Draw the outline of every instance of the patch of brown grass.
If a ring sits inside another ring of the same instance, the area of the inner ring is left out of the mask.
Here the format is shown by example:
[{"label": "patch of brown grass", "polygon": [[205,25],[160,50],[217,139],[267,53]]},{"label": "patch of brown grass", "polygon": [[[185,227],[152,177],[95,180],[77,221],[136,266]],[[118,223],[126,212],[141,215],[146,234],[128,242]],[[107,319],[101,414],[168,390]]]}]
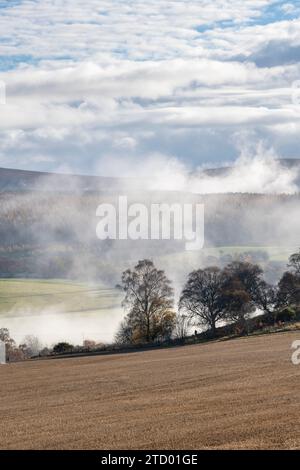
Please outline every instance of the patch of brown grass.
[{"label": "patch of brown grass", "polygon": [[0,449],[210,449],[214,448],[231,449],[267,449],[300,448],[300,367],[291,364],[291,342],[300,338],[298,331],[279,334],[245,338],[231,341],[127,354],[29,362],[0,366],[0,417]]}]

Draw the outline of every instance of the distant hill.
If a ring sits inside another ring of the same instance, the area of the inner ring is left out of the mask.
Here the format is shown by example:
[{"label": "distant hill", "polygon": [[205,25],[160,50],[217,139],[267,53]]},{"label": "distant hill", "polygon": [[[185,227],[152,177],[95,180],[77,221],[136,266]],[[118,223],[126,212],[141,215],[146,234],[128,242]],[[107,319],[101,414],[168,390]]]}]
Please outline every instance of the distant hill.
[{"label": "distant hill", "polygon": [[32,171],[14,169],[0,168],[0,192],[11,191],[66,191],[70,192],[103,191],[116,190],[125,183],[125,178],[123,182],[117,178],[83,175],[73,175]]},{"label": "distant hill", "polygon": [[[208,169],[204,172],[210,176],[220,176],[228,174],[232,169],[232,167],[230,166],[225,166],[227,167],[223,167]],[[300,171],[300,159],[279,159],[280,164],[285,168],[289,168],[293,169],[293,168],[298,171]]]},{"label": "distant hill", "polygon": [[[75,192],[85,192],[94,191],[101,192],[116,191],[125,188],[133,190],[139,190],[147,188],[147,181],[131,178],[120,178],[84,175],[61,174],[14,169],[0,168],[0,192],[13,191],[17,192],[22,191],[52,191]],[[280,161],[283,167],[294,168],[298,170],[298,178],[297,182],[300,190],[300,159],[284,159]],[[232,167],[223,167],[210,169],[206,169],[204,173],[211,177],[219,177],[227,174],[231,171]]]},{"label": "distant hill", "polygon": [[[274,282],[285,268],[287,256],[284,261],[279,253],[292,253],[299,244],[299,220],[300,192],[295,194],[255,194],[249,193],[199,194],[176,191],[147,191],[147,181],[141,179],[111,178],[94,176],[68,175],[8,169],[0,169],[0,277],[21,277],[86,280],[101,282],[106,285],[114,285],[119,282],[120,274],[131,262],[145,258],[156,259],[172,273],[178,273],[178,282],[191,269],[207,265],[221,265],[233,259],[237,249],[240,255],[263,264],[269,282]],[[96,210],[100,203],[111,203],[118,209],[118,194],[127,194],[129,205],[138,202],[149,206],[156,203],[199,203],[205,205],[205,249],[198,252],[186,252],[184,239],[178,240],[171,236],[169,240],[161,239],[111,239],[99,240],[96,235],[96,228],[99,221]],[[230,171],[230,167],[206,170],[206,174],[213,178]],[[300,169],[299,160],[292,161],[286,160],[281,164]],[[205,251],[217,247],[219,251],[215,254]],[[270,259],[269,252],[275,253]]]}]

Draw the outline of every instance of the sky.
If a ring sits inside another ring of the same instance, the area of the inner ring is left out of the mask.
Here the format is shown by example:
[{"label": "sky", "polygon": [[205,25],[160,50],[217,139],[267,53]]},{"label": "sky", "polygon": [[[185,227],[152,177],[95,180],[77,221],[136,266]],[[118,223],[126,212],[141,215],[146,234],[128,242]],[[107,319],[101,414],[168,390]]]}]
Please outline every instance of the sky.
[{"label": "sky", "polygon": [[183,165],[190,169],[223,165],[245,156],[255,156],[258,148],[281,158],[300,158],[300,1],[244,0],[146,0],[0,0],[0,167],[118,176],[130,175],[138,168],[149,168],[151,162],[166,166]]}]

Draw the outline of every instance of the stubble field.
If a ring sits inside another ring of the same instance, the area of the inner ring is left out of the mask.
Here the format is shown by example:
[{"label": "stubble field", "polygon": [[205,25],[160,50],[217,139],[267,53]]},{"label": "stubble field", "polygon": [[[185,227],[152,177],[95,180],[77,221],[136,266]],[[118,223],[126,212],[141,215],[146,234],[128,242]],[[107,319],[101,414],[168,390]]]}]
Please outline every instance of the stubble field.
[{"label": "stubble field", "polygon": [[36,361],[0,366],[0,449],[259,449],[300,449],[300,367],[291,363],[291,343],[299,338],[299,331],[184,347],[117,355]]}]

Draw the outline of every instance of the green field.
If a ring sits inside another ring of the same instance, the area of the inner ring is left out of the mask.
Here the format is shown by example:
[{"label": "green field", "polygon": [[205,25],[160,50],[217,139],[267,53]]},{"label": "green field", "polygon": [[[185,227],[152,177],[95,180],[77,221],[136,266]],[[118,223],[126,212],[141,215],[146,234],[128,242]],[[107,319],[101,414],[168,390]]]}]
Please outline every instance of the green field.
[{"label": "green field", "polygon": [[36,335],[44,346],[50,346],[59,341],[67,341],[73,344],[82,344],[83,339],[92,339],[98,342],[111,342],[124,314],[121,304],[122,296],[120,291],[99,285],[88,285],[73,281],[59,280],[13,279],[0,279],[0,328],[8,328],[12,336],[18,344],[22,343],[26,335]]},{"label": "green field", "polygon": [[[0,328],[4,327],[9,329],[13,338],[20,344],[26,335],[32,334],[38,337],[44,345],[52,345],[59,341],[67,340],[73,344],[82,344],[83,339],[92,339],[98,342],[112,342],[125,312],[121,306],[122,292],[116,289],[101,285],[101,283],[87,284],[79,282],[59,279],[46,280],[10,278],[11,279],[0,279]],[[172,253],[154,258],[154,262],[160,268],[165,270],[179,290],[185,281],[186,276],[192,269],[196,269],[204,265],[217,263],[219,259],[231,255],[232,259],[236,259],[245,252],[250,261],[256,262],[257,252],[263,252],[268,255],[264,261],[258,261],[265,270],[271,263],[276,261],[274,278],[276,283],[277,272],[284,269],[290,255],[297,251],[297,247],[251,247],[241,246],[232,247],[205,248],[199,251]],[[117,269],[119,274],[125,269],[134,265],[137,259],[121,263],[117,266],[112,263],[111,268]]]},{"label": "green field", "polygon": [[219,258],[226,255],[231,255],[234,259],[246,253],[251,256],[251,252],[254,256],[258,252],[262,252],[266,253],[268,257],[268,261],[288,262],[290,255],[298,251],[299,247],[290,247],[284,246],[280,247],[276,246],[222,246],[218,247],[206,247],[199,251],[183,251],[178,253],[165,255],[159,257],[160,263],[166,262],[172,259],[175,261],[189,263],[193,265],[208,257],[212,257]]},{"label": "green field", "polygon": [[204,252],[206,256],[220,256],[224,255],[229,254],[233,256],[237,256],[242,254],[246,252],[249,253],[253,253],[261,251],[267,253],[270,261],[281,261],[283,262],[288,261],[289,256],[293,253],[298,251],[298,247],[292,247],[280,246],[282,247],[274,246],[237,246],[229,247],[221,247],[205,248]]},{"label": "green field", "polygon": [[[120,308],[122,297],[118,290],[95,284],[89,285],[78,282],[57,279],[51,280],[23,279],[0,279],[0,314],[18,315],[28,313],[35,314],[55,306],[55,311],[63,313],[99,311]],[[234,258],[246,252],[249,254],[261,251],[267,253],[269,261],[278,261],[286,263],[291,253],[297,251],[297,247],[286,247],[241,246],[237,247],[220,247],[208,248],[195,252],[186,251],[159,256],[154,260],[162,269],[172,265],[184,266],[188,269],[202,266],[204,258],[215,258],[219,258],[226,255],[230,255]]]},{"label": "green field", "polygon": [[[68,313],[106,310],[114,308],[120,308],[121,300],[121,294],[118,290],[95,284],[89,285],[78,282],[57,279],[51,280],[23,279],[0,279],[0,314],[20,315],[24,311],[33,314],[53,306],[56,312]],[[236,247],[223,247],[205,248],[199,251],[186,251],[159,256],[154,261],[162,268],[167,268],[171,265],[185,266],[186,269],[200,267],[206,258],[212,263],[214,258],[230,255],[234,258],[244,253],[250,254],[261,251],[267,253],[269,261],[287,262],[290,255],[297,250],[297,247],[290,247],[238,246]]]},{"label": "green field", "polygon": [[79,283],[62,280],[44,280],[22,279],[0,279],[0,314],[18,315],[27,313],[32,314],[36,314],[40,311],[53,307],[57,313],[74,313],[106,310],[120,307],[121,297],[119,291],[96,285],[87,285]]}]

